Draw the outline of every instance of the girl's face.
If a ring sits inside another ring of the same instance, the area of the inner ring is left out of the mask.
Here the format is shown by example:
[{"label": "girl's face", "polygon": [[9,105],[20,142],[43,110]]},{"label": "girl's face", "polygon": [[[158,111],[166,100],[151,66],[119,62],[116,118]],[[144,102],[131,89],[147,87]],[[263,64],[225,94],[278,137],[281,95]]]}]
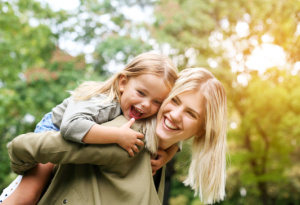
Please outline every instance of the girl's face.
[{"label": "girl's face", "polygon": [[204,119],[204,112],[205,114],[204,105],[205,99],[203,95],[200,91],[194,90],[196,91],[187,91],[182,93],[178,95],[173,98],[162,107],[159,111],[157,117],[157,121],[156,132],[160,140],[160,148],[164,149],[179,141],[187,139],[195,135],[199,135],[203,129],[205,120]]},{"label": "girl's face", "polygon": [[127,119],[135,118],[136,120],[149,117],[156,114],[162,103],[169,93],[170,89],[166,86],[162,77],[150,74],[145,74],[129,78],[123,74],[120,78],[119,81],[120,94],[121,92],[120,102],[121,108],[124,115]]}]

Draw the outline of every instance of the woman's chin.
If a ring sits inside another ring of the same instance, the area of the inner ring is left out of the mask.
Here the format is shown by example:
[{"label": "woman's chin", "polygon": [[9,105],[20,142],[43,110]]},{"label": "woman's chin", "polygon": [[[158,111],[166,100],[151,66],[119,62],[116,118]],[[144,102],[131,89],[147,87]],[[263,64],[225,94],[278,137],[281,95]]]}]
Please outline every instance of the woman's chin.
[{"label": "woman's chin", "polygon": [[157,135],[159,139],[160,143],[166,144],[170,143],[171,139],[172,136],[170,136],[164,132],[160,130],[159,132],[157,129]]}]

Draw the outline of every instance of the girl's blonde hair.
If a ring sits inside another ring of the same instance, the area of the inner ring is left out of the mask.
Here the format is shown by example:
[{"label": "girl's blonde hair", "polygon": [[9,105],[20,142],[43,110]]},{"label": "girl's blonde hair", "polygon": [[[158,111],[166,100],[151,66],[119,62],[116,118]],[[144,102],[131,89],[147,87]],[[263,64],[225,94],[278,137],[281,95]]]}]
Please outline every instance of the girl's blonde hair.
[{"label": "girl's blonde hair", "polygon": [[145,74],[151,74],[163,77],[165,83],[170,90],[172,88],[177,78],[178,71],[176,67],[171,60],[167,57],[162,55],[151,53],[143,53],[134,58],[132,62],[127,65],[123,70],[115,74],[107,80],[103,82],[88,81],[83,83],[75,90],[71,92],[71,94],[74,100],[80,101],[89,99],[94,96],[99,94],[103,94],[107,95],[107,101],[111,101],[116,100],[119,102],[120,94],[119,87],[118,83],[121,75],[125,75],[129,79],[132,77],[136,77]]},{"label": "girl's blonde hair", "polygon": [[196,90],[200,90],[205,97],[205,101],[203,105],[205,108],[205,124],[198,129],[202,129],[198,135],[194,136],[192,148],[193,153],[188,176],[184,183],[186,185],[190,185],[195,192],[195,195],[199,194],[200,199],[205,203],[210,204],[224,199],[225,195],[226,169],[226,155],[227,143],[226,138],[227,116],[227,101],[225,91],[223,86],[208,70],[200,68],[189,68],[180,72],[178,79],[175,84],[168,97],[165,101],[162,106],[177,95],[186,91]]}]

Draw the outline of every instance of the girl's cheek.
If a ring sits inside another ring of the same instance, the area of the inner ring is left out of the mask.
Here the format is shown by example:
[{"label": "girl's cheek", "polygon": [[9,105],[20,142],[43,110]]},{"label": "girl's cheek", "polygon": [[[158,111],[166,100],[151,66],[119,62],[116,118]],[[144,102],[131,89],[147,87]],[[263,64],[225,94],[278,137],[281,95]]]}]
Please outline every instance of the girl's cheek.
[{"label": "girl's cheek", "polygon": [[155,112],[156,114],[159,110],[160,106],[155,108]]}]

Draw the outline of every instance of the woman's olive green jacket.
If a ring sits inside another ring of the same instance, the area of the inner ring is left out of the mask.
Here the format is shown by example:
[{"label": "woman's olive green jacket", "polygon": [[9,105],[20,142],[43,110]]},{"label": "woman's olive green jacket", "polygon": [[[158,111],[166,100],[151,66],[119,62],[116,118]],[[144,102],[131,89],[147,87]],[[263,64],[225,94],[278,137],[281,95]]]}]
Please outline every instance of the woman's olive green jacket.
[{"label": "woman's olive green jacket", "polygon": [[[30,133],[18,136],[8,145],[8,149],[12,168],[15,173],[20,174],[34,166],[38,163],[45,163],[49,162],[60,165],[56,167],[54,177],[46,192],[38,204],[46,205],[57,204],[88,205],[157,205],[162,203],[164,184],[164,170],[162,173],[157,193],[153,180],[150,159],[150,154],[144,147],[140,147],[140,152],[136,153],[134,157],[130,157],[126,151],[117,145],[86,145],[64,140],[59,132],[50,131],[43,133]],[[109,126],[120,126],[127,122],[123,115],[106,124]],[[131,129],[138,130],[138,127],[134,125]]]}]

